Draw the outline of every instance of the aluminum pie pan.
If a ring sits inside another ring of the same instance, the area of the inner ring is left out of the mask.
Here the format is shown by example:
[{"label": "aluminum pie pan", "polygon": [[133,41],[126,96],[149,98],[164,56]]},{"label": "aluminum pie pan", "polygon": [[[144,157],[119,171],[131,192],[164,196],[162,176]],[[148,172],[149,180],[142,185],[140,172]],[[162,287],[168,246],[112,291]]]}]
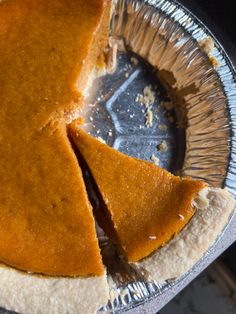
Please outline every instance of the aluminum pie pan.
[{"label": "aluminum pie pan", "polygon": [[[157,144],[163,140],[167,141],[169,149],[166,153],[158,155],[162,166],[172,171],[181,170],[182,174],[204,179],[212,185],[226,187],[235,195],[236,181],[236,173],[235,156],[236,143],[234,135],[236,127],[236,85],[235,72],[231,63],[224,50],[211,33],[200,21],[181,5],[177,2],[172,0],[118,0],[115,6],[111,26],[112,36],[119,38],[124,38],[127,46],[158,70],[163,82],[169,84],[173,76],[162,77],[168,72],[175,75],[176,84],[173,89],[181,89],[186,88],[186,82],[200,85],[193,90],[203,85],[207,85],[206,90],[188,94],[182,99],[183,105],[190,104],[185,116],[187,124],[185,131],[177,129],[173,124],[169,123],[161,103],[168,99],[162,85],[148,69],[146,74],[146,65],[140,62],[138,66],[133,65],[128,55],[121,56],[117,72],[112,76],[107,76],[98,82],[101,86],[97,94],[92,96],[90,100],[92,106],[88,108],[88,119],[87,123],[94,135],[102,137],[107,143],[128,154],[149,160],[152,153],[157,154],[156,149]],[[100,237],[102,248],[110,259],[117,260],[117,268],[122,271],[117,274],[112,265],[108,270],[111,300],[97,313],[155,313],[227,248],[236,238],[236,218],[234,214],[227,227],[211,248],[197,264],[186,274],[176,280],[159,283],[148,281],[142,278],[119,259],[115,250],[112,255],[109,242]],[[143,108],[138,106],[135,102],[135,94],[142,92],[143,87],[148,84],[155,85],[160,92],[153,107],[161,109],[157,112],[159,120],[155,120],[153,128],[139,127],[145,124]],[[210,62],[208,57],[200,48],[198,42],[210,35],[214,40],[215,47],[211,55],[221,63],[220,68],[214,69]],[[162,133],[157,127],[158,123],[167,125],[167,133]],[[213,129],[208,129],[214,119],[217,123]],[[179,80],[178,74],[180,70],[186,70]],[[172,165],[177,153],[178,160]],[[212,105],[218,110],[212,111]],[[127,114],[127,107],[131,111]],[[208,149],[210,144],[212,150]],[[199,73],[198,77],[194,76]]]},{"label": "aluminum pie pan", "polygon": [[[235,116],[236,90],[235,70],[224,50],[205,25],[201,22],[179,3],[171,0],[118,0],[115,5],[111,25],[111,33],[114,39],[124,39],[127,48],[149,63],[151,68],[140,61],[138,65],[131,64],[129,55],[119,56],[119,65],[116,73],[99,80],[98,93],[90,98],[91,106],[87,108],[88,115],[87,126],[91,134],[100,137],[113,147],[129,155],[149,160],[152,153],[158,154],[160,165],[172,171],[181,170],[181,174],[204,180],[213,186],[226,187],[235,194],[236,181],[235,172],[235,143],[234,132],[236,124]],[[110,244],[101,240],[104,251],[116,263],[108,266],[108,276],[111,294],[109,303],[98,311],[102,313],[155,313],[228,247],[236,238],[236,218],[233,214],[228,225],[211,248],[207,251],[202,259],[187,273],[175,280],[158,283],[146,280],[120,260],[116,252],[112,255]],[[135,97],[145,86],[150,84],[159,91],[152,110],[159,108],[152,128],[143,127],[145,110],[141,109],[135,101]],[[185,123],[185,130],[180,130],[169,123],[161,104],[171,95],[177,105],[177,122]],[[213,38],[215,45],[210,56],[200,47],[200,42],[209,37]],[[155,152],[156,147],[163,139],[167,142],[169,149],[165,154]],[[167,125],[167,132],[163,133],[158,128],[159,123]],[[221,65],[215,69],[211,61],[217,60]],[[168,94],[162,91],[163,85]],[[177,155],[177,162],[172,162]]]}]

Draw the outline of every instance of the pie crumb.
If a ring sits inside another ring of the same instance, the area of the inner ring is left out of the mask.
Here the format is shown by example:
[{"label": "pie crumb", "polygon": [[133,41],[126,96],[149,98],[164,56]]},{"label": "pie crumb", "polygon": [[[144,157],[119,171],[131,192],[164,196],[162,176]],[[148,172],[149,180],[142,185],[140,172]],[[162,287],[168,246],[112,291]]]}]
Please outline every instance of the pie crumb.
[{"label": "pie crumb", "polygon": [[106,144],[105,140],[99,136],[98,138],[97,136],[97,141],[98,139],[101,143]]},{"label": "pie crumb", "polygon": [[152,127],[153,123],[153,113],[151,109],[152,108],[148,108],[147,112],[146,113],[146,123],[145,123],[147,128],[148,128]]},{"label": "pie crumb", "polygon": [[167,151],[168,147],[166,141],[164,140],[158,145],[158,149],[162,152],[163,152]]},{"label": "pie crumb", "polygon": [[155,240],[156,238],[156,236],[149,236],[150,241],[151,240]]},{"label": "pie crumb", "polygon": [[213,39],[209,36],[199,41],[199,44],[203,51],[208,55],[209,59],[213,66],[215,68],[219,67],[221,64],[216,58],[211,55],[212,51],[214,48],[215,44]]},{"label": "pie crumb", "polygon": [[138,290],[134,290],[132,291],[134,296],[141,297],[141,295],[139,291]]},{"label": "pie crumb", "polygon": [[183,215],[179,214],[178,215],[181,221],[183,221],[185,219]]},{"label": "pie crumb", "polygon": [[214,48],[214,40],[209,36],[199,41],[199,44],[202,49],[206,54],[210,54]]},{"label": "pie crumb", "polygon": [[133,57],[131,57],[130,60],[134,65],[137,65],[139,62],[137,58]]},{"label": "pie crumb", "polygon": [[144,104],[146,108],[147,108],[154,103],[155,99],[155,91],[153,89],[152,85],[147,85],[143,90],[143,94],[138,94],[135,101]]},{"label": "pie crumb", "polygon": [[158,157],[153,154],[150,159],[154,162],[154,164],[158,166],[160,161]]}]

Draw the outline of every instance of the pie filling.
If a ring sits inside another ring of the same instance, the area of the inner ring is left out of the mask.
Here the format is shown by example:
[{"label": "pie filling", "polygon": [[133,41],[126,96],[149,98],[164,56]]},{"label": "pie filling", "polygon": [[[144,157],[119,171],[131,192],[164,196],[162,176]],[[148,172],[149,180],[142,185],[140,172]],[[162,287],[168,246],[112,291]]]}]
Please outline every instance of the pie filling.
[{"label": "pie filling", "polygon": [[[79,276],[102,275],[104,270],[95,229],[95,224],[82,173],[67,133],[66,125],[84,105],[84,95],[88,87],[89,76],[97,64],[104,66],[103,52],[108,40],[110,13],[110,0],[79,0],[75,1],[59,0],[13,0],[0,2],[0,82],[1,86],[0,101],[0,204],[1,208],[0,227],[0,261],[21,270],[53,276]],[[139,261],[166,243],[186,225],[195,212],[192,201],[207,184],[189,178],[181,179],[150,163],[127,156],[101,143],[84,132],[75,122],[69,126],[69,131],[74,143],[90,170],[104,205],[102,211],[95,211],[95,215],[107,234],[117,243],[129,262]]]},{"label": "pie filling", "polygon": [[83,95],[89,76],[96,64],[108,41],[110,14],[110,1],[96,0],[85,1],[49,0],[0,1],[0,80],[1,84],[0,105],[0,204],[1,208],[0,227],[0,261],[10,266],[30,272],[56,276],[77,276],[100,275],[104,273],[91,206],[89,202],[81,171],[66,133],[66,122],[68,114],[83,107]]}]

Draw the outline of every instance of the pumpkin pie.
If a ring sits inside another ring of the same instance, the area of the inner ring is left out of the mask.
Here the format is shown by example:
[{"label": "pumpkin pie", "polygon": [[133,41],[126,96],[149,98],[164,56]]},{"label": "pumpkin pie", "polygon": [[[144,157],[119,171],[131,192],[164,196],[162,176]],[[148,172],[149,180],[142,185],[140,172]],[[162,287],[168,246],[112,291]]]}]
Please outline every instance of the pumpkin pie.
[{"label": "pumpkin pie", "polygon": [[[5,0],[0,2],[0,145],[0,202],[1,206],[0,229],[0,261],[6,265],[31,273],[36,273],[53,276],[82,277],[77,279],[44,279],[30,275],[5,267],[1,271],[1,287],[5,282],[5,292],[1,291],[0,304],[10,309],[25,313],[48,312],[53,302],[63,309],[63,304],[81,304],[76,310],[73,306],[64,312],[84,312],[83,304],[87,304],[89,310],[93,311],[107,299],[104,268],[102,264],[91,206],[88,199],[81,171],[67,136],[66,123],[78,114],[84,103],[83,97],[97,63],[101,64],[103,51],[108,39],[110,12],[110,0],[78,0],[74,1],[62,0]],[[86,298],[88,292],[95,301],[91,304],[81,302]],[[26,301],[26,291],[37,293]],[[10,300],[8,287],[14,285]],[[35,303],[30,306],[31,298],[35,298]],[[5,278],[10,279],[7,287]],[[53,290],[53,296],[46,294]],[[17,307],[14,296],[17,296]],[[63,289],[56,289],[61,285]],[[20,281],[22,285],[16,283]]]},{"label": "pumpkin pie", "polygon": [[188,222],[195,212],[193,201],[201,190],[207,185],[203,182],[187,178],[182,179],[171,174],[165,170],[151,163],[124,155],[114,149],[94,138],[87,133],[74,122],[70,127],[70,132],[75,144],[88,166],[99,190],[106,206],[106,215],[112,224],[115,235],[114,240],[117,240],[129,262],[136,262],[151,254],[155,250],[162,246],[178,233]]},{"label": "pumpkin pie", "polygon": [[[104,69],[104,49],[107,44],[111,6],[109,0],[33,0],[0,0],[0,168],[0,205],[1,209],[0,224],[0,306],[21,313],[93,313],[107,301],[108,289],[96,234],[92,209],[88,199],[82,173],[68,137],[66,125],[81,114],[84,103],[84,97],[98,69]],[[175,177],[166,171],[146,162],[126,156],[99,142],[73,124],[69,127],[73,139],[90,168],[102,195],[106,208],[99,219],[112,238],[119,243],[128,259],[141,269],[145,269],[157,279],[179,275],[175,265],[179,265],[178,250],[181,244],[188,254],[180,269],[184,272],[210,244],[221,231],[233,209],[234,201],[228,192],[209,189],[203,182]],[[195,246],[196,255],[191,254],[191,247]],[[204,233],[201,237],[197,237],[196,230]],[[159,267],[162,262],[166,265],[165,269]],[[200,241],[196,248],[196,238]]]}]

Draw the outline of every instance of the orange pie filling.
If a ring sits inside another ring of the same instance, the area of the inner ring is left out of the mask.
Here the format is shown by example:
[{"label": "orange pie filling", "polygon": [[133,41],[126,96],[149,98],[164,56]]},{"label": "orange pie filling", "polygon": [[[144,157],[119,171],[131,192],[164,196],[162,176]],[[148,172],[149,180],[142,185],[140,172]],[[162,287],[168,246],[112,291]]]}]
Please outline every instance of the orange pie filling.
[{"label": "orange pie filling", "polygon": [[110,0],[78,0],[74,1],[62,0],[8,0],[0,3],[0,162],[0,260],[4,263],[22,270],[50,275],[77,276],[100,275],[104,272],[99,249],[91,207],[87,195],[81,172],[67,137],[65,122],[68,113],[82,107],[83,103],[82,95],[91,72],[104,49],[108,39],[110,12]]}]

